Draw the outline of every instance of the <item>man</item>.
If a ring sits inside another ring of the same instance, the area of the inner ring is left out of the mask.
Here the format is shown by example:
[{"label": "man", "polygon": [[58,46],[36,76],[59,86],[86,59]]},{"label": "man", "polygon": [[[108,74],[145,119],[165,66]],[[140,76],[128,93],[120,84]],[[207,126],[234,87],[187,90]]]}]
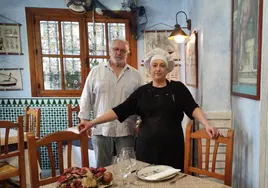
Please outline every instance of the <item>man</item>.
[{"label": "man", "polygon": [[[138,71],[132,67],[126,64],[127,56],[129,52],[129,45],[127,41],[119,39],[116,39],[111,42],[109,53],[110,51],[110,61],[105,65],[98,65],[91,70],[87,78],[82,94],[80,102],[80,109],[79,116],[81,120],[80,127],[83,127],[84,123],[90,120],[90,112],[93,111],[94,118],[98,117],[110,109],[125,101],[126,98],[140,86],[143,84],[142,78]],[[136,116],[131,116],[122,123],[117,120],[98,125],[92,129],[92,142],[96,159],[97,167],[103,166],[107,166],[111,164],[115,147],[118,154],[123,147],[134,147],[134,141]]]}]

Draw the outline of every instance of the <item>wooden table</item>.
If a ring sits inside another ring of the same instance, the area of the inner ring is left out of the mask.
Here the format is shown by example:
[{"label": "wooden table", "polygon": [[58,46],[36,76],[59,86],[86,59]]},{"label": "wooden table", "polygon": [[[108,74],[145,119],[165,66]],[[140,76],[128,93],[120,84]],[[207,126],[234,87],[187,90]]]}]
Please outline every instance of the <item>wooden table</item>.
[{"label": "wooden table", "polygon": [[[225,185],[210,181],[196,177],[189,175],[187,175],[187,176],[177,180],[175,184],[170,185],[169,182],[174,180],[176,177],[164,181],[156,182],[151,182],[143,181],[137,178],[134,172],[128,177],[128,181],[132,182],[135,186],[130,186],[133,187],[153,188],[229,188],[231,187]],[[137,161],[137,165],[138,169],[142,168],[148,165],[148,163]],[[56,183],[55,183],[44,186],[41,187],[43,188],[51,188],[56,187]],[[112,173],[113,171],[113,166],[109,166],[105,168]],[[113,184],[111,188],[115,187],[119,187],[117,185]],[[114,177],[115,181],[117,180],[116,177]]]},{"label": "wooden table", "polygon": [[[9,133],[8,143],[9,145],[12,144],[17,144],[18,142],[18,137],[17,130],[11,129],[10,128]],[[5,135],[6,129],[4,128],[0,128],[0,135],[1,141],[1,145],[2,147],[5,143]],[[24,134],[24,141],[27,141],[27,135],[25,131]]]}]

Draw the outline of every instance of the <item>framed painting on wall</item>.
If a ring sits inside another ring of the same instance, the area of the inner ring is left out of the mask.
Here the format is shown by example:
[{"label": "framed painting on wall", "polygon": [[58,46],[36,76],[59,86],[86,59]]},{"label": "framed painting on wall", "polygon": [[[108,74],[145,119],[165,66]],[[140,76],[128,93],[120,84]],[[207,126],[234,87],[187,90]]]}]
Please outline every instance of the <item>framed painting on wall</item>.
[{"label": "framed painting on wall", "polygon": [[152,50],[158,47],[166,51],[173,57],[174,61],[179,61],[180,59],[179,50],[180,52],[179,45],[174,41],[168,40],[168,38],[172,31],[170,30],[156,30],[152,31],[144,31],[144,55],[146,56],[147,53]]},{"label": "framed painting on wall", "polygon": [[186,42],[185,45],[185,81],[186,85],[197,88],[198,86],[198,45],[197,40],[198,34],[197,36],[197,31],[194,31]]},{"label": "framed painting on wall", "polygon": [[20,24],[1,23],[0,24],[0,54],[11,55],[22,55],[21,45],[20,30]]},{"label": "framed painting on wall", "polygon": [[23,90],[22,75],[22,68],[0,68],[0,89],[1,91],[14,90]]},{"label": "framed painting on wall", "polygon": [[263,4],[263,0],[258,0],[254,1],[250,0],[232,0],[232,32],[231,69],[231,91],[232,95],[253,99],[258,100],[260,99],[260,85],[261,63],[262,37],[262,20]]}]

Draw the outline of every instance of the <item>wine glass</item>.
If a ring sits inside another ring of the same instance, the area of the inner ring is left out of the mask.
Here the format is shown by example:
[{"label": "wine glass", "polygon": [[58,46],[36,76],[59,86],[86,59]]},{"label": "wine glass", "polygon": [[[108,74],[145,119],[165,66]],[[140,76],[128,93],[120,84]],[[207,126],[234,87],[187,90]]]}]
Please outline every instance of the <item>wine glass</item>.
[{"label": "wine glass", "polygon": [[127,187],[129,186],[129,182],[127,181],[127,177],[130,175],[133,170],[136,170],[136,157],[135,153],[134,148],[130,147],[125,147],[124,149],[123,147],[119,155],[119,160],[121,165],[120,166],[121,177],[123,180],[123,184],[124,182],[125,187]]}]

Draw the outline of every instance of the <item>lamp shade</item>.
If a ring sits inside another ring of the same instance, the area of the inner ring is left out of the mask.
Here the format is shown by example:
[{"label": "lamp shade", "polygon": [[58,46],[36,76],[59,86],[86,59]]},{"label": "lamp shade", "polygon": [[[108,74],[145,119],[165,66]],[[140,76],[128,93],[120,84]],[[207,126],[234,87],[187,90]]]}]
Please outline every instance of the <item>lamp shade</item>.
[{"label": "lamp shade", "polygon": [[175,40],[175,42],[180,43],[181,43],[186,39],[189,37],[181,28],[179,24],[177,24],[176,23],[175,28],[170,35],[168,39],[171,40]]}]

